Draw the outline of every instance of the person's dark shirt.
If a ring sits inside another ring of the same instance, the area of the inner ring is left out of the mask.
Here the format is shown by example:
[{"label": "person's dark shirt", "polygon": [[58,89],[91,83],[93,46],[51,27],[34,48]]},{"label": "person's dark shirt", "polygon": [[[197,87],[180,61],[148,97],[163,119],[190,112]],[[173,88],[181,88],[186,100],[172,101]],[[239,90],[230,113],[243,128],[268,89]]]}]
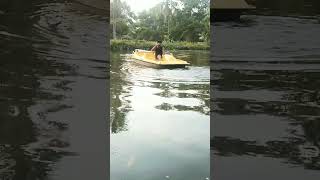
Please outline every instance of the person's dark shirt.
[{"label": "person's dark shirt", "polygon": [[163,53],[163,49],[161,45],[156,45],[153,49],[152,47],[152,51],[155,51],[155,54],[156,56],[161,55],[161,57]]}]

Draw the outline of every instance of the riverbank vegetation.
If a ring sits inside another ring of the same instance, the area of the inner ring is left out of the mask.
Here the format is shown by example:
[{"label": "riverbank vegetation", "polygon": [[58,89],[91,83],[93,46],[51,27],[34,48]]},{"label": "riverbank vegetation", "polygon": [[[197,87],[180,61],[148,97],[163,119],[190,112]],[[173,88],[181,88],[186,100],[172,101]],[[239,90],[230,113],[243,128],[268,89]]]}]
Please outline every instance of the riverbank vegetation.
[{"label": "riverbank vegetation", "polygon": [[[155,44],[156,43],[155,41],[137,40],[132,40],[116,39],[112,39],[111,42],[111,49],[114,50],[126,50],[143,49],[148,50],[152,48]],[[190,42],[180,41],[176,41],[174,42],[163,42],[163,47],[164,45],[165,50],[208,50],[210,49],[210,45],[206,42]]]},{"label": "riverbank vegetation", "polygon": [[112,49],[140,48],[153,46],[157,40],[163,40],[164,44],[167,49],[208,49],[210,37],[210,5],[209,0],[167,0],[159,1],[159,3],[151,9],[143,11],[137,14],[131,11],[130,6],[123,0],[113,0],[111,3],[111,20],[112,30],[110,34],[112,38],[111,45]]}]

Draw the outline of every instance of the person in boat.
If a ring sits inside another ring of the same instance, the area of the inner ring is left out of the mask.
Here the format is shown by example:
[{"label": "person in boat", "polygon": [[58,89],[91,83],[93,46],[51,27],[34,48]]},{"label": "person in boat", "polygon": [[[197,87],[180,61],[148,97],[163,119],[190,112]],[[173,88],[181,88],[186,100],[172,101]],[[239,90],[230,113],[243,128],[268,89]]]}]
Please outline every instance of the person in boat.
[{"label": "person in boat", "polygon": [[150,50],[153,51],[155,52],[155,59],[157,60],[161,60],[163,53],[162,41],[157,41],[157,44]]}]

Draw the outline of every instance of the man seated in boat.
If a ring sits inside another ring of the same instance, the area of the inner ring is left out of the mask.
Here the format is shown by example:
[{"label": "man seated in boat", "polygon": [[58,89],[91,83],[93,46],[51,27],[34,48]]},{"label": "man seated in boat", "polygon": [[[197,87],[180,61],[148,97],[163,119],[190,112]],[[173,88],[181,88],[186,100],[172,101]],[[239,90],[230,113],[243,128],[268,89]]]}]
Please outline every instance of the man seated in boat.
[{"label": "man seated in boat", "polygon": [[163,53],[163,48],[161,44],[162,44],[162,41],[157,41],[157,44],[150,50],[155,52],[155,59],[157,60],[161,60]]}]

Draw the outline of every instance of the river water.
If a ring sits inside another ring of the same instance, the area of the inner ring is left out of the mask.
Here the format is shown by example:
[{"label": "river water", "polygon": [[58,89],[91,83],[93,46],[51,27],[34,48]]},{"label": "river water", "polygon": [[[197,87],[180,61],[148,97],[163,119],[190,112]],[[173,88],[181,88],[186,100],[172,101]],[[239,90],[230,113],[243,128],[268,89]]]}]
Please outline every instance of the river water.
[{"label": "river water", "polygon": [[112,180],[128,179],[133,180],[161,180],[165,179],[184,180],[205,179],[210,177],[210,149],[209,145],[210,137],[210,105],[209,86],[210,80],[209,51],[177,51],[172,53],[177,57],[189,62],[193,65],[185,69],[154,69],[136,64],[127,52],[111,52],[111,126],[110,130],[111,136],[110,152],[111,176]]},{"label": "river water", "polygon": [[[300,14],[296,11],[293,18],[288,14],[284,16],[274,16],[250,15],[244,16],[240,22],[214,22],[212,26],[213,40],[212,44],[213,52],[211,56],[211,85],[212,115],[211,140],[212,178],[218,180],[243,179],[257,179],[261,180],[282,179],[300,180],[302,179],[315,180],[320,178],[320,90],[320,39],[318,35],[320,31],[320,23],[318,18],[309,14]],[[272,14],[272,10],[267,12],[262,14]]]},{"label": "river water", "polygon": [[108,133],[106,120],[108,99],[106,83],[108,78],[107,73],[107,15],[78,4],[66,1],[31,1],[13,0],[0,2],[0,152],[0,179],[23,179],[27,180],[42,179],[107,179],[108,152],[107,143]]}]

